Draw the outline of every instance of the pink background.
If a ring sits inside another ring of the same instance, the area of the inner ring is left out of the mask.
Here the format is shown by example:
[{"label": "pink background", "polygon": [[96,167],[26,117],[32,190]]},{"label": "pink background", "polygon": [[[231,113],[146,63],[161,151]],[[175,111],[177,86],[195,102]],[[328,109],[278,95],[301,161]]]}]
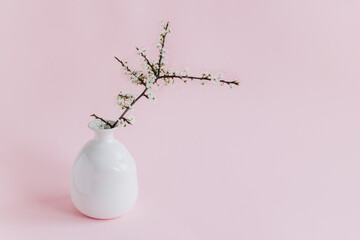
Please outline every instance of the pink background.
[{"label": "pink background", "polygon": [[[210,239],[294,240],[314,239],[319,240],[360,239],[360,150],[359,145],[360,137],[360,46],[360,1],[299,0],[179,1],[34,1],[0,0],[0,80],[1,133],[0,188],[0,239],[172,239],[187,240]],[[129,89],[130,83],[123,75],[114,55],[138,65],[135,46],[151,48],[157,40],[162,20],[170,20],[173,31],[167,42],[169,65],[179,70],[188,65],[195,74],[201,71],[224,72],[228,79],[238,78],[242,84],[233,91],[223,87],[178,84],[158,91],[159,100],[154,104],[144,99],[135,107],[136,126],[118,130],[117,136],[127,147],[137,161],[140,189],[137,205],[127,216],[114,220],[93,220],[78,213],[72,205],[69,195],[71,169],[75,157],[81,146],[94,135],[87,127],[92,112],[108,118],[115,118],[120,112],[114,103],[114,97],[120,89]]]}]

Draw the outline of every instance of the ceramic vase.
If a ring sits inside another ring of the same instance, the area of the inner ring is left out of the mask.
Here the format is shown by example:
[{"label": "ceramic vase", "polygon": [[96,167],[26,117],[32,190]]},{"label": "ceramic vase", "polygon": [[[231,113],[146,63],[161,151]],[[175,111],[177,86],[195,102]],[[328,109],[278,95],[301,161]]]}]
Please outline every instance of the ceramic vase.
[{"label": "ceramic vase", "polygon": [[80,151],[73,165],[71,185],[71,199],[77,209],[83,214],[93,218],[102,219],[109,219],[122,216],[128,212],[134,205],[137,199],[138,193],[137,168],[135,162],[130,154],[123,144],[114,138],[113,134],[116,128],[110,129],[101,129],[101,121],[97,120],[89,123],[89,128],[95,132],[94,139],[90,140]]}]

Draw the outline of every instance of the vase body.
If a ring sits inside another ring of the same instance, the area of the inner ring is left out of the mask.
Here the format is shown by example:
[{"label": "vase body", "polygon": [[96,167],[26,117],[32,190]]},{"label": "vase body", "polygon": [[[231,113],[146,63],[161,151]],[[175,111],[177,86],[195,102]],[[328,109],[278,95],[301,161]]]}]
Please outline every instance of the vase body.
[{"label": "vase body", "polygon": [[97,126],[102,123],[98,121],[94,121],[89,124],[89,128],[95,132],[95,138],[91,140],[82,148],[73,165],[71,187],[71,199],[77,209],[82,213],[92,218],[105,219],[109,219],[119,217],[127,213],[135,204],[138,194],[138,190],[137,171],[135,162],[125,146],[113,137],[113,133],[115,129],[101,129]]}]

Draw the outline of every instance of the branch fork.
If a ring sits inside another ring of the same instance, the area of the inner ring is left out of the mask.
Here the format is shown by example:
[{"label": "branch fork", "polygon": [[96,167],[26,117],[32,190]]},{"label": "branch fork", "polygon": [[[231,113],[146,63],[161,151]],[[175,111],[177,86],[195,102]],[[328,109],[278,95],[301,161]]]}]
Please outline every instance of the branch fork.
[{"label": "branch fork", "polygon": [[150,99],[155,100],[155,96],[149,90],[154,84],[161,85],[157,80],[164,80],[166,86],[171,78],[173,84],[177,78],[185,82],[189,80],[200,80],[203,86],[206,80],[215,83],[225,84],[231,87],[239,85],[239,81],[236,80],[232,81],[221,79],[221,75],[217,76],[207,73],[202,74],[202,76],[192,76],[185,73],[170,72],[169,70],[165,71],[164,68],[165,64],[163,60],[167,49],[164,49],[166,36],[172,32],[169,28],[169,22],[167,22],[163,25],[163,29],[160,35],[159,43],[156,45],[159,49],[159,58],[157,62],[155,61],[151,62],[146,55],[146,49],[141,49],[137,47],[136,48],[138,55],[142,57],[144,62],[145,72],[131,70],[127,63],[121,60],[115,56],[114,58],[121,64],[125,74],[130,76],[130,78],[134,84],[143,86],[144,88],[142,92],[135,98],[136,95],[120,92],[117,97],[118,103],[124,111],[113,124],[95,114],[90,115],[96,119],[99,120],[109,127],[113,128],[119,125],[126,127],[126,125],[132,125],[134,118],[132,117],[126,118],[125,116],[133,107],[138,100],[143,97]]}]

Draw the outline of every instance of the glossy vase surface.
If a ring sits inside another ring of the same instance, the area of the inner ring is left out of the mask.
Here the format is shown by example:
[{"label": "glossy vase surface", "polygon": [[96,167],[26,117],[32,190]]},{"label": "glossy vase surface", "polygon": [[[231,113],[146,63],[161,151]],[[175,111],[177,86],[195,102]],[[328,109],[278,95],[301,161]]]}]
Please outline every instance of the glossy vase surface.
[{"label": "glossy vase surface", "polygon": [[127,213],[135,204],[138,194],[138,190],[137,171],[135,162],[130,154],[123,144],[114,138],[113,134],[116,128],[110,129],[100,129],[101,122],[97,120],[89,123],[89,128],[95,132],[95,138],[89,141],[81,150],[74,163],[72,172],[71,189],[71,198],[76,208],[82,213],[92,218],[105,219],[109,219],[119,217]]}]

